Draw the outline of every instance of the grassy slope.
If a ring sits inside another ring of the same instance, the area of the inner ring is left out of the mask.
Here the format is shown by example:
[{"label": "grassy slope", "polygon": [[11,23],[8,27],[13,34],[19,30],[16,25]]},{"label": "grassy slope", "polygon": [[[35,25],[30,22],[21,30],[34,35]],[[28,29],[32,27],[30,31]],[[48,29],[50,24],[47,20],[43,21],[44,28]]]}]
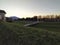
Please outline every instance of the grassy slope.
[{"label": "grassy slope", "polygon": [[22,25],[21,21],[20,23],[15,22],[13,23],[4,22],[0,22],[0,45],[60,45],[60,33],[53,32],[47,31],[41,29],[31,28],[27,27],[23,27],[24,23]]}]

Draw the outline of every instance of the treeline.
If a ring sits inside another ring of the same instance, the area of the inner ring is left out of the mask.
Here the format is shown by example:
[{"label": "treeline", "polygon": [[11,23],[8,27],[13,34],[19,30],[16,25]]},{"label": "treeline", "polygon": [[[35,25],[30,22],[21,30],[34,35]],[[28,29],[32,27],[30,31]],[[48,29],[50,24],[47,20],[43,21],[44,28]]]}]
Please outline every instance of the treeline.
[{"label": "treeline", "polygon": [[60,15],[47,15],[45,16],[36,16],[23,18],[19,18],[13,19],[15,18],[10,18],[6,17],[6,21],[36,21],[49,22],[60,22]]}]

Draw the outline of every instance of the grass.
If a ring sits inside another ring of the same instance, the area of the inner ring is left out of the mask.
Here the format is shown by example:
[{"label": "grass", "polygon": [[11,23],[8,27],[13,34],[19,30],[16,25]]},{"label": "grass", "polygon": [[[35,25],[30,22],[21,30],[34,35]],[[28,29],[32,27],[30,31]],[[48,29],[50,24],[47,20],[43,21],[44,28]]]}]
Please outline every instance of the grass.
[{"label": "grass", "polygon": [[44,23],[40,23],[36,25],[31,26],[39,29],[42,29],[55,32],[60,32],[60,22],[42,22]]},{"label": "grass", "polygon": [[[0,22],[0,45],[60,45],[60,33],[56,32],[53,32],[48,30],[44,30],[39,28],[30,27],[26,27],[22,26],[26,23],[22,22],[14,22],[10,23],[6,22]],[[54,23],[53,22],[53,24],[54,24]],[[42,25],[42,24],[41,23],[41,25]],[[57,24],[56,23],[56,25],[57,25]]]}]

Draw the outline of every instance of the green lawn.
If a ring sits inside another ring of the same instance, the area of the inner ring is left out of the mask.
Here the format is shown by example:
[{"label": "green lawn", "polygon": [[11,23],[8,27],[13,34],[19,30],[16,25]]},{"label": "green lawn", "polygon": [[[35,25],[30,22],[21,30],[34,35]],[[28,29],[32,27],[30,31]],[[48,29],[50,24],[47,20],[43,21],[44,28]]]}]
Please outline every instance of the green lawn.
[{"label": "green lawn", "polygon": [[39,29],[42,29],[50,31],[54,31],[55,33],[55,31],[60,32],[60,22],[43,22],[36,25],[31,26],[37,28]]},{"label": "green lawn", "polygon": [[[40,29],[39,26],[37,27],[36,25],[35,27],[25,27],[23,26],[25,24],[24,22],[11,22],[11,23],[8,23],[8,22],[0,22],[0,45],[60,45],[60,33],[57,32],[53,32],[48,30]],[[43,23],[41,23],[41,25],[43,25]],[[60,25],[56,23],[56,25]],[[49,25],[52,25],[52,24],[49,24]],[[45,22],[44,24],[46,24]],[[48,24],[48,23],[47,23]],[[53,24],[54,24],[54,23]],[[40,25],[40,24],[39,25]],[[35,28],[36,27],[36,28]]]}]

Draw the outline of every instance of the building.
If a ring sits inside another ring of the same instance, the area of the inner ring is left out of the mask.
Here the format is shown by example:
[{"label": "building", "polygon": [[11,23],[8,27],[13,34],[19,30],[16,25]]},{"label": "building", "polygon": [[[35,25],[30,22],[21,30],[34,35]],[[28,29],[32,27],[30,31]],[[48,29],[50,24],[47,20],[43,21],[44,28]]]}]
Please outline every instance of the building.
[{"label": "building", "polygon": [[6,12],[4,10],[0,10],[0,21],[5,21],[6,18],[5,17]]}]

